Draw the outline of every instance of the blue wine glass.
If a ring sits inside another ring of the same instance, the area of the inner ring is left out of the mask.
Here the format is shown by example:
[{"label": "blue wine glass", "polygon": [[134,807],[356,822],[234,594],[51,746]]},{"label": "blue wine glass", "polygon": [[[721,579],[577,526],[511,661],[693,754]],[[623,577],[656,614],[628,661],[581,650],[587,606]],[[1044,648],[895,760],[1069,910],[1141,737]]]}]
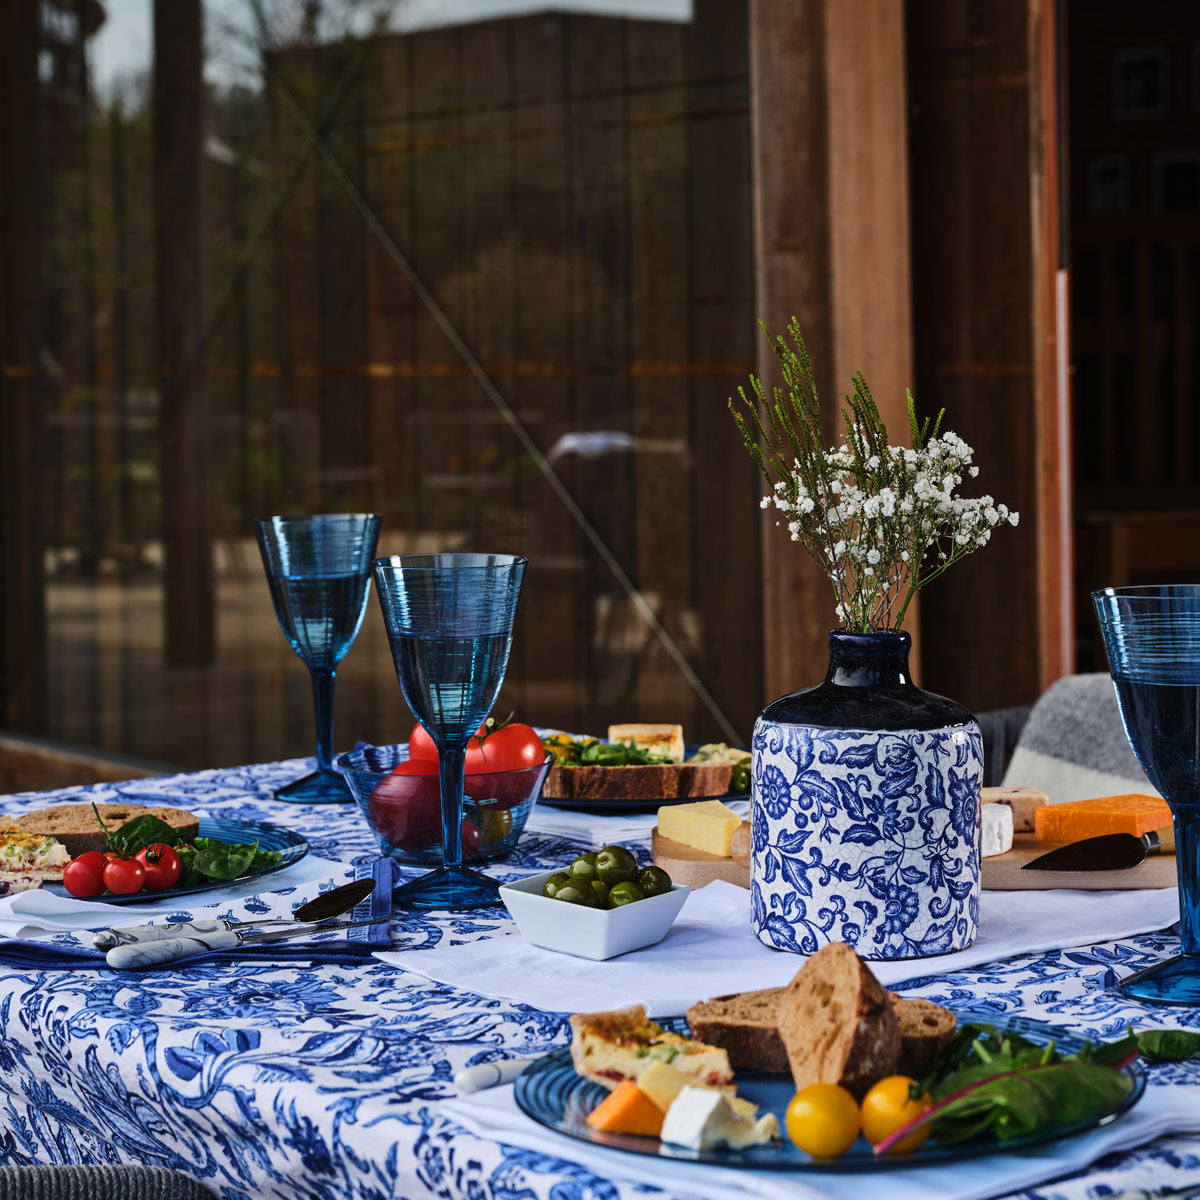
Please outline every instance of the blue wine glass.
[{"label": "blue wine glass", "polygon": [[399,683],[412,712],[434,741],[439,759],[443,859],[442,866],[395,890],[394,904],[424,910],[480,907],[500,903],[497,881],[463,866],[462,818],[466,748],[496,699],[507,667],[515,617],[527,560],[517,555],[444,553],[387,557],[373,563],[375,583]]},{"label": "blue wine glass", "polygon": [[1103,589],[1092,593],[1103,636],[1125,731],[1142,768],[1172,809],[1181,911],[1181,955],[1123,979],[1118,986],[1124,995],[1149,1003],[1192,1006],[1200,1004],[1200,650],[1200,585],[1154,585]]},{"label": "blue wine glass", "polygon": [[289,642],[311,672],[316,724],[317,770],[274,792],[277,800],[295,803],[348,803],[354,799],[341,775],[332,767],[335,669],[358,633],[365,610],[370,578],[370,565],[375,553],[381,517],[375,514],[327,514],[298,517],[276,516],[255,520],[256,533],[277,617]]}]

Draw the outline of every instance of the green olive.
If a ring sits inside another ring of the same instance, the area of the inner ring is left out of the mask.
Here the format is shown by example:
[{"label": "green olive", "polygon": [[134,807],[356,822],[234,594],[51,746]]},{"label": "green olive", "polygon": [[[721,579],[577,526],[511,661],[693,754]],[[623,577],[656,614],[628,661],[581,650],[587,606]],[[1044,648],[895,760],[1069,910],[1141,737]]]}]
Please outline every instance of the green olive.
[{"label": "green olive", "polygon": [[658,866],[648,866],[640,870],[635,881],[643,896],[647,897],[660,895],[670,891],[673,884],[668,873]]},{"label": "green olive", "polygon": [[557,888],[553,899],[586,907],[597,907],[597,901],[589,882],[581,880],[570,880]]},{"label": "green olive", "polygon": [[751,769],[751,758],[747,757],[734,763],[731,770],[731,776],[729,789],[731,793],[746,793],[750,791],[752,778]]},{"label": "green olive", "polygon": [[554,898],[559,887],[565,883],[569,882],[570,878],[565,872],[557,872],[544,882],[542,895],[547,898]]},{"label": "green olive", "polygon": [[588,852],[574,859],[569,868],[569,874],[575,878],[590,880],[597,878],[597,871],[596,867],[597,857],[597,852]]},{"label": "green olive", "polygon": [[634,881],[638,873],[638,862],[630,851],[620,846],[612,845],[604,847],[597,855],[595,864],[597,876],[606,884],[611,886],[621,882]]},{"label": "green olive", "polygon": [[597,879],[591,881],[591,886],[594,894],[598,902],[598,907],[603,908],[609,907],[608,900],[610,887],[602,881]]},{"label": "green olive", "polygon": [[610,908],[618,908],[641,900],[645,898],[643,891],[634,882],[625,881],[615,884],[609,891],[608,901]]}]

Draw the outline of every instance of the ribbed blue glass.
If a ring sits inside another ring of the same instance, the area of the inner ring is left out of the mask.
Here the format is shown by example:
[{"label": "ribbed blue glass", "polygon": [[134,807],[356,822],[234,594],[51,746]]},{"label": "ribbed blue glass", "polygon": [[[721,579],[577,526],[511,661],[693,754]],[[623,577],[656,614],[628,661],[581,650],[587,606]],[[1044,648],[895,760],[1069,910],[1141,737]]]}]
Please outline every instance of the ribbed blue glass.
[{"label": "ribbed blue glass", "polygon": [[1125,730],[1141,766],[1172,809],[1175,831],[1181,914],[1181,955],[1121,981],[1120,991],[1145,1002],[1193,1006],[1200,1003],[1200,585],[1150,585],[1097,590],[1093,596]]},{"label": "ribbed blue glass", "polygon": [[277,617],[289,643],[309,669],[313,689],[317,747],[317,771],[276,791],[276,799],[296,803],[343,803],[354,799],[340,774],[332,768],[335,669],[358,633],[364,614],[380,523],[378,514],[320,514],[296,517],[276,516],[255,520],[256,534]]},{"label": "ribbed blue glass", "polygon": [[465,756],[468,742],[495,702],[504,678],[527,559],[519,556],[492,554],[399,555],[373,563],[376,587],[399,684],[413,713],[437,745],[441,791],[443,866],[396,890],[394,900],[397,905],[427,910],[475,907],[499,903],[498,882],[462,866],[462,820]]}]

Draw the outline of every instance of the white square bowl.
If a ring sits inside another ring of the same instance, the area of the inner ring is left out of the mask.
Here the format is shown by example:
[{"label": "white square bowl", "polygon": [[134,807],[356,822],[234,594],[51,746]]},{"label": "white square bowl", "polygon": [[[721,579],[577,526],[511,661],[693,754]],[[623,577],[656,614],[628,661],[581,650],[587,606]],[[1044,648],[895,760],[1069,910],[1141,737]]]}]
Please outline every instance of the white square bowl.
[{"label": "white square bowl", "polygon": [[560,868],[501,885],[500,895],[522,934],[530,943],[546,949],[594,960],[603,960],[657,943],[663,938],[682,908],[691,889],[687,885],[673,884],[670,891],[613,909],[595,909],[548,898],[541,893],[544,885]]}]

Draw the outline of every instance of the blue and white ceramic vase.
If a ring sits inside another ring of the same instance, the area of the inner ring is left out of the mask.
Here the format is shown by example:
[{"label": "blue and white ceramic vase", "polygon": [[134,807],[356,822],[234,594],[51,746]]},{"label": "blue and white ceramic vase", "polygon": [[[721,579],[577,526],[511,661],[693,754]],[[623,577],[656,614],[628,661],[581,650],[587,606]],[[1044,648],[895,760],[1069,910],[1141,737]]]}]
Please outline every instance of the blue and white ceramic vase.
[{"label": "blue and white ceramic vase", "polygon": [[757,719],[753,740],[751,900],[755,935],[769,946],[807,955],[832,940],[847,942],[866,959],[885,960],[942,954],[969,947],[977,935],[980,893],[980,811],[983,762],[981,730],[969,711],[958,704],[915,687],[907,674],[911,638],[905,633],[855,634],[832,632],[828,673],[821,685],[777,699]]}]

